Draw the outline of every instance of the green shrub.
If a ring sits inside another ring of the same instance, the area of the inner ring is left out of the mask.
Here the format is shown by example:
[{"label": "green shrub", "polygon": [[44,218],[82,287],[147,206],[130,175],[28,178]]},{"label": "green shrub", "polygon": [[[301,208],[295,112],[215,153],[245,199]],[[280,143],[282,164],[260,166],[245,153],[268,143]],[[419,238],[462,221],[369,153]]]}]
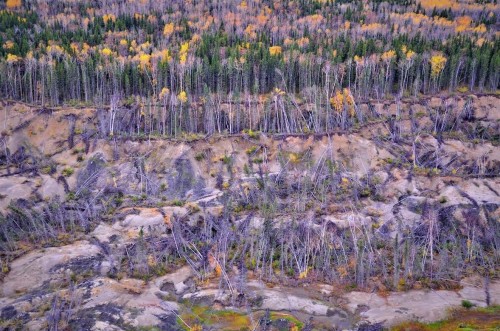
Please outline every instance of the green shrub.
[{"label": "green shrub", "polygon": [[171,201],[170,205],[171,204],[173,206],[181,207],[184,206],[185,202],[181,200],[176,200],[178,199]]},{"label": "green shrub", "polygon": [[246,129],[242,131],[244,132],[243,133],[248,135],[250,137],[248,138],[254,139],[258,139],[260,135],[259,131],[254,131],[251,129]]},{"label": "green shrub", "polygon": [[49,165],[47,166],[45,166],[40,169],[40,172],[43,174],[50,174],[54,172],[54,170],[53,166]]},{"label": "green shrub", "polygon": [[62,170],[62,175],[65,177],[69,177],[74,173],[74,169],[71,167],[67,167]]},{"label": "green shrub", "polygon": [[461,304],[462,306],[463,307],[467,309],[469,309],[475,306],[473,303],[467,300],[462,300]]},{"label": "green shrub", "polygon": [[204,158],[205,160],[205,154],[202,152],[199,153],[194,156],[195,160],[199,162],[203,160]]},{"label": "green shrub", "polygon": [[245,150],[246,154],[250,155],[254,153],[256,152],[254,151],[256,151],[258,147],[257,146],[253,146],[251,147],[247,149],[246,148],[246,152]]},{"label": "green shrub", "polygon": [[222,158],[222,162],[227,165],[231,164],[232,159],[231,156],[225,155]]}]

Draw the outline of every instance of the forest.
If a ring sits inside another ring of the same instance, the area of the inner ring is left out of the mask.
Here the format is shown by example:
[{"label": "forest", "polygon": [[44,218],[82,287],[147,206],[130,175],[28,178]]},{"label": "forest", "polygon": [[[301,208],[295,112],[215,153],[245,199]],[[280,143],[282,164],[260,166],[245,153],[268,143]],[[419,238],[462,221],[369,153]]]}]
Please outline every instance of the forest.
[{"label": "forest", "polygon": [[[320,330],[498,330],[500,318],[500,40],[498,0],[0,0],[0,330],[211,330],[305,331]],[[448,315],[449,308],[463,306]]]},{"label": "forest", "polygon": [[[109,108],[112,113],[119,107],[131,109],[140,125],[137,131],[172,136],[184,133],[238,133],[245,129],[274,133],[311,132],[318,133],[347,128],[356,118],[356,103],[368,100],[418,98],[424,95],[496,92],[500,79],[500,45],[497,28],[499,9],[495,1],[458,2],[451,0],[332,1],[328,0],[273,1],[261,0],[236,2],[232,1],[78,1],[8,0],[0,14],[0,93],[2,97],[43,106],[90,105]],[[303,102],[313,105],[304,110]]]}]

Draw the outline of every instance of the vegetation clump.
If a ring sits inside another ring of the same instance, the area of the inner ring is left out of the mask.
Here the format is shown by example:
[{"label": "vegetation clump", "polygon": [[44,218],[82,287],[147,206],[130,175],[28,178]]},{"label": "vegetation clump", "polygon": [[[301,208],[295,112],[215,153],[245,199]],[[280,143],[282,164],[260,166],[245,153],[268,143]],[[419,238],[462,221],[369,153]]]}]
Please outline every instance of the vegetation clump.
[{"label": "vegetation clump", "polygon": [[405,331],[409,330],[416,331],[438,331],[477,330],[494,331],[500,328],[500,306],[493,306],[485,308],[477,308],[473,309],[468,303],[467,306],[461,309],[455,309],[451,311],[448,318],[444,320],[428,324],[417,322],[406,322],[391,328],[391,331]]}]

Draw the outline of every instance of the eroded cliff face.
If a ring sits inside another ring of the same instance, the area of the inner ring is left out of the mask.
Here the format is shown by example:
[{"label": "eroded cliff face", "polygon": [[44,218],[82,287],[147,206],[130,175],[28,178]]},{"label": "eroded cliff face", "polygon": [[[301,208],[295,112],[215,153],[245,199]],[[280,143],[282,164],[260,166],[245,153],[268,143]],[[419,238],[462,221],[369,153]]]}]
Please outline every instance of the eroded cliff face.
[{"label": "eroded cliff face", "polygon": [[496,96],[471,96],[410,102],[358,105],[370,116],[350,131],[316,135],[272,135],[250,132],[229,136],[202,137],[191,135],[176,140],[157,136],[109,135],[102,112],[94,109],[42,109],[4,101],[0,110],[0,243],[3,281],[0,287],[1,320],[5,327],[20,325],[36,330],[58,325],[74,330],[126,330],[152,326],[165,330],[185,329],[203,323],[207,329],[254,329],[263,319],[272,328],[308,325],[326,329],[342,328],[353,329],[365,322],[390,324],[407,319],[435,320],[443,317],[447,308],[466,299],[485,306],[484,281],[489,281],[490,303],[500,303],[500,286],[494,277],[499,274],[500,182],[500,102]]}]

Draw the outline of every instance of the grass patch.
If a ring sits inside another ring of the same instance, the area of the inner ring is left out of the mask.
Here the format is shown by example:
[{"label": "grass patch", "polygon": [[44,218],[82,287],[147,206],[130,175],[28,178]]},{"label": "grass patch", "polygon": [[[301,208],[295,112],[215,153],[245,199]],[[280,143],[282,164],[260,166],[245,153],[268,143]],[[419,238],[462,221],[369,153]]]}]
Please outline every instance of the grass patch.
[{"label": "grass patch", "polygon": [[[246,330],[250,330],[250,319],[244,314],[238,312],[227,310],[214,310],[206,306],[194,306],[189,310],[182,314],[181,317],[192,329],[195,326],[200,326],[205,325],[210,326],[218,330],[235,331]],[[189,331],[190,329],[178,318],[177,322],[184,330]]]},{"label": "grass patch", "polygon": [[[201,330],[203,326],[208,326],[214,330],[235,331],[253,330],[256,326],[251,324],[251,320],[246,314],[230,310],[215,310],[207,306],[199,305],[195,305],[181,314],[177,321],[178,325],[184,330],[188,331],[197,330]],[[302,330],[304,324],[292,315],[278,312],[271,312],[270,317],[273,327],[271,330],[281,330],[280,324],[286,331],[291,330]],[[256,323],[265,313],[262,312],[253,317]],[[181,319],[191,327],[191,330],[181,321]]]},{"label": "grass patch", "polygon": [[170,206],[183,207],[185,205],[185,201],[176,199],[174,200],[172,200],[169,204]]},{"label": "grass patch", "polygon": [[406,322],[393,327],[391,331],[470,331],[474,330],[491,331],[496,331],[500,330],[500,306],[490,306],[492,307],[470,309],[472,308],[458,308],[452,311],[447,319],[427,324],[414,321]]}]

